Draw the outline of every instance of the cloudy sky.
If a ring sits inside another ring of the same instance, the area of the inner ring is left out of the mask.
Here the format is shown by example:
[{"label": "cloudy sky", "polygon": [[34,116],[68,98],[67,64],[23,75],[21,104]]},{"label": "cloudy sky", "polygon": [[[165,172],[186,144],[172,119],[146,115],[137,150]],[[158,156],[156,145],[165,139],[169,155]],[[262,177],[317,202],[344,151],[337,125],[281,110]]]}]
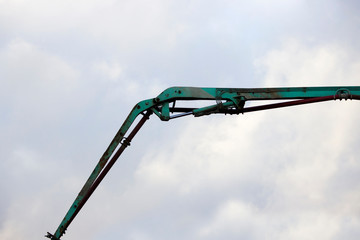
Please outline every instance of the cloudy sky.
[{"label": "cloudy sky", "polygon": [[[271,87],[360,85],[360,3],[352,0],[286,0],[221,1],[189,0],[180,1],[148,0],[63,0],[46,1],[0,0],[0,154],[0,240],[43,239],[47,231],[54,232],[93,168],[131,109],[138,101],[154,97],[169,86],[231,87]],[[359,101],[333,101],[325,103],[232,116],[219,115],[196,118],[191,116],[162,123],[154,115],[146,124],[71,225],[63,239],[115,240],[190,239],[212,240],[219,239],[340,239],[360,239],[360,125]]]}]

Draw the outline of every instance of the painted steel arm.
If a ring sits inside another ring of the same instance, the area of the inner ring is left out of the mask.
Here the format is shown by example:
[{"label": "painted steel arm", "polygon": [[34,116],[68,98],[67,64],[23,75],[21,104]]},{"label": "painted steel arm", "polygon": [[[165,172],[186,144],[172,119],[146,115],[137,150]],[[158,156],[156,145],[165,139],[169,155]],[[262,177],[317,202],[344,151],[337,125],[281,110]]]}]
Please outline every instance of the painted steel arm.
[{"label": "painted steel arm", "polygon": [[[135,105],[104,153],[62,221],[54,234],[49,233],[45,236],[53,240],[59,240],[72,221],[121,154],[130,143],[132,139],[152,113],[155,113],[160,119],[164,121],[188,115],[200,116],[218,113],[227,114],[236,114],[282,107],[339,99],[353,99],[360,100],[360,86],[346,87],[309,87],[287,88],[210,88],[184,87],[173,87],[165,90],[155,98],[144,100]],[[176,101],[196,101],[203,100],[216,101],[212,104],[204,107],[175,107]],[[287,100],[289,101],[252,107],[245,107],[246,101],[254,101],[257,100]],[[125,136],[139,115],[144,115],[126,138]]]}]

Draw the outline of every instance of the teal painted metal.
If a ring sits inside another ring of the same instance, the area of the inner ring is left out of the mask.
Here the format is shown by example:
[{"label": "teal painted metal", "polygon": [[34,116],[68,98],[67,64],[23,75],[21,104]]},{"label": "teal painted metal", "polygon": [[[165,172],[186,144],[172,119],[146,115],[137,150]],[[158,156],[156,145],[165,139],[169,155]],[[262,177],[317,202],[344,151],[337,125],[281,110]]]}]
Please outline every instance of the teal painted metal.
[{"label": "teal painted metal", "polygon": [[[165,90],[155,98],[145,100],[136,104],[122,125],[101,158],[73,203],[54,234],[49,233],[45,236],[54,240],[59,240],[78,212],[85,203],[102,179],[99,178],[106,168],[110,169],[112,165],[116,160],[118,156],[114,159],[109,168],[109,160],[114,154],[114,152],[120,144],[122,145],[120,153],[114,155],[119,155],[129,144],[125,137],[126,134],[138,116],[141,114],[145,115],[138,125],[137,129],[130,133],[128,138],[132,138],[136,133],[151,113],[155,113],[161,120],[166,121],[171,119],[188,115],[201,116],[217,113],[230,114],[236,114],[280,107],[284,107],[323,101],[342,99],[353,99],[360,100],[360,86],[349,86],[345,87],[341,86],[335,87],[308,87],[286,88],[208,88],[186,87],[172,87]],[[210,100],[215,101],[215,103],[205,107],[197,108],[175,108],[175,102],[180,100],[185,101]],[[246,108],[245,101],[255,101],[257,100],[296,100],[283,103],[278,103]],[[173,107],[169,107],[172,102]],[[180,114],[172,114],[175,112]]]}]

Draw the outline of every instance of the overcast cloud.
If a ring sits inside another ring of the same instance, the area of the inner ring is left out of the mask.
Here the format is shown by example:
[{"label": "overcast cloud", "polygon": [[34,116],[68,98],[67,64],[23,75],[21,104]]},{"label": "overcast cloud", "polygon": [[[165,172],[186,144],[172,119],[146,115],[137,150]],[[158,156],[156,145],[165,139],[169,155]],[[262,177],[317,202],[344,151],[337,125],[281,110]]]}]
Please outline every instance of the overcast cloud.
[{"label": "overcast cloud", "polygon": [[[352,0],[226,1],[100,0],[44,1],[0,0],[0,127],[1,135],[0,154],[0,240],[44,239],[45,232],[54,232],[103,152],[135,103],[141,100],[154,97],[169,86],[227,87],[274,87],[360,85],[360,4]],[[153,115],[71,225],[63,239],[126,239],[131,240],[172,239],[250,239],[330,239],[360,239],[360,152],[359,101],[335,101],[289,108],[231,116],[188,117],[163,123]]]}]

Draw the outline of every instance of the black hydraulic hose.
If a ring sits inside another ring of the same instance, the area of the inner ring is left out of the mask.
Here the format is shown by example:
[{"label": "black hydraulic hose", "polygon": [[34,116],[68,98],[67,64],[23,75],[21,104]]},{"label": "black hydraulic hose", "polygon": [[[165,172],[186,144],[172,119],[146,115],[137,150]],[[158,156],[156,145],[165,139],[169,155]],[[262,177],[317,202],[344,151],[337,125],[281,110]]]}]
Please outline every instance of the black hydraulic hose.
[{"label": "black hydraulic hose", "polygon": [[304,99],[292,101],[285,102],[272,104],[257,106],[244,108],[241,112],[243,113],[248,112],[258,111],[284,107],[299,105],[311,103],[326,101],[332,100],[336,99],[336,96],[326,96],[324,97],[319,97]]}]

